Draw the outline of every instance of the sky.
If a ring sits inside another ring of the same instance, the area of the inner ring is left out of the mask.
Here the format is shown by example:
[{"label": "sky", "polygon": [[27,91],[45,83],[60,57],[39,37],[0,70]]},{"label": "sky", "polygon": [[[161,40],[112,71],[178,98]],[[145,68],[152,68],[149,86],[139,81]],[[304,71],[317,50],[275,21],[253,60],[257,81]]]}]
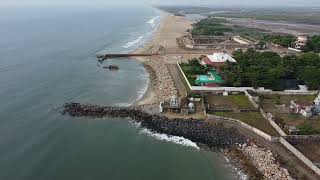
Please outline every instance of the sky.
[{"label": "sky", "polygon": [[137,5],[141,4],[164,5],[182,5],[205,6],[228,6],[232,7],[237,6],[259,6],[263,7],[268,6],[303,6],[320,7],[320,0],[262,0],[264,1],[258,0],[0,0],[0,5],[19,5],[23,6],[28,5],[132,5],[136,4]]}]

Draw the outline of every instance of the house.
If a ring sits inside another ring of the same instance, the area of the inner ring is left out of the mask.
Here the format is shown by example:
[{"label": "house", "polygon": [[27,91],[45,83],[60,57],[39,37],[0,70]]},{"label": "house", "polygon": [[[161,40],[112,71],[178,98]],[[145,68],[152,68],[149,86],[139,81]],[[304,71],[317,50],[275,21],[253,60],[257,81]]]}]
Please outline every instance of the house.
[{"label": "house", "polygon": [[314,101],[314,112],[319,115],[320,115],[320,92],[317,97]]},{"label": "house", "polygon": [[306,118],[308,118],[312,116],[312,104],[304,102],[296,103],[293,99],[290,103],[290,112],[293,113],[299,114]]},{"label": "house", "polygon": [[298,103],[293,100],[290,103],[290,112],[293,113],[301,114],[304,117],[308,118],[314,115],[320,115],[320,92],[315,100],[313,104],[311,103],[302,102]]},{"label": "house", "polygon": [[225,52],[218,52],[220,53],[215,53],[212,55],[208,55],[203,58],[201,62],[201,64],[206,66],[209,67],[213,67],[218,70],[219,70],[221,66],[225,64],[227,62],[236,63],[237,61],[235,59]]},{"label": "house", "polygon": [[297,38],[295,42],[295,49],[302,50],[307,44],[308,40],[308,36],[306,35],[301,35],[297,36]]}]

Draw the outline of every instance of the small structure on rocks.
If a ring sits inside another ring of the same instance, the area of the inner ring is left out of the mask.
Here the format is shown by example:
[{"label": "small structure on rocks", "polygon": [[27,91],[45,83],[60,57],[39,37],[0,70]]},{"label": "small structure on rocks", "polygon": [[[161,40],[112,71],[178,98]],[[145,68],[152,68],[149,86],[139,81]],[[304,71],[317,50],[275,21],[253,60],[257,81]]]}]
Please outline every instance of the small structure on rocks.
[{"label": "small structure on rocks", "polygon": [[170,101],[161,102],[159,107],[159,109],[160,107],[159,112],[170,111],[180,112],[181,103],[177,97],[178,96],[174,95],[172,97],[171,95]]}]

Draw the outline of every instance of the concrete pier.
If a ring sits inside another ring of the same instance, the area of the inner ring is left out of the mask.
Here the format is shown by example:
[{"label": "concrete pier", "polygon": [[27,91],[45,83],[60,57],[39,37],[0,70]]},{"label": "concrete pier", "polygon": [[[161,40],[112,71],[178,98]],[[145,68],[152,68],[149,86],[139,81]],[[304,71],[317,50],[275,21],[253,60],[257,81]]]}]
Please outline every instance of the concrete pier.
[{"label": "concrete pier", "polygon": [[96,57],[101,60],[103,60],[113,58],[131,57],[144,57],[151,56],[160,55],[158,54],[105,54],[103,55],[97,55]]}]

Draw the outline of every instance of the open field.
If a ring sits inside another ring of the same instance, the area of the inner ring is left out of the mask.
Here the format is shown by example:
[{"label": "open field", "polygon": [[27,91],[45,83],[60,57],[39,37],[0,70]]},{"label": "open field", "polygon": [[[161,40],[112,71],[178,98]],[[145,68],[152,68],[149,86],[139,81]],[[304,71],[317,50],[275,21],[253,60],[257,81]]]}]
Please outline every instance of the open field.
[{"label": "open field", "polygon": [[231,95],[227,96],[217,95],[213,95],[207,97],[208,104],[211,106],[215,106],[224,107],[232,109],[247,108],[254,108],[254,106],[253,106],[245,95]]},{"label": "open field", "polygon": [[273,136],[277,136],[279,135],[275,129],[269,124],[265,118],[264,119],[260,113],[261,112],[243,112],[239,113],[229,112],[215,112],[214,115],[230,118],[236,119],[241,121],[256,128]]},{"label": "open field", "polygon": [[279,134],[276,131],[269,123],[260,113],[261,112],[238,112],[240,108],[241,109],[255,109],[254,107],[245,95],[241,94],[237,95],[231,95],[227,96],[217,95],[212,95],[207,97],[207,103],[208,103],[210,107],[229,109],[233,110],[233,112],[212,112],[213,115],[237,119],[245,123],[263,131],[269,134],[275,136]]},{"label": "open field", "polygon": [[288,22],[282,21],[261,20],[258,20],[250,18],[234,18],[226,17],[226,20],[228,20],[230,24],[241,26],[245,26],[247,27],[254,28],[263,29],[278,33],[283,33],[295,35],[304,34],[320,34],[320,25],[311,25],[295,23]]}]

